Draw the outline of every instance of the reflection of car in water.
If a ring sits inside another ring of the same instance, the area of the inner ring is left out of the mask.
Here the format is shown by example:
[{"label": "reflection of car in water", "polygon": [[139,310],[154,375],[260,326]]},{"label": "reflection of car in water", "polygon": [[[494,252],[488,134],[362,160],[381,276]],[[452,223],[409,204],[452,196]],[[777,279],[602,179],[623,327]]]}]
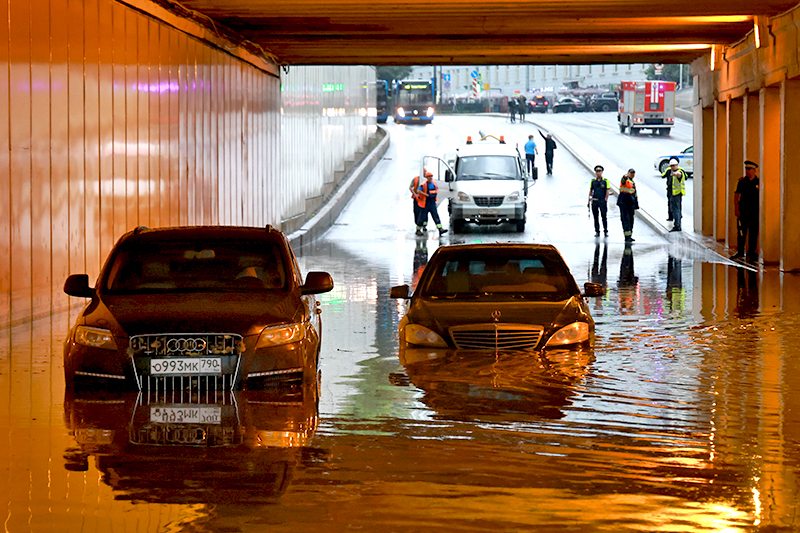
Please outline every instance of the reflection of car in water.
[{"label": "reflection of car in water", "polygon": [[68,388],[91,383],[109,389],[227,390],[259,385],[266,381],[295,384],[316,380],[321,329],[319,302],[313,295],[331,290],[334,285],[329,273],[308,272],[304,284],[295,257],[284,234],[272,228],[210,226],[153,229],[139,228],[122,236],[112,250],[94,288],[89,287],[87,274],[69,275],[63,290],[72,296],[92,299],[78,318],[64,346],[65,379]]},{"label": "reflection of car in water", "polygon": [[487,360],[486,353],[466,350],[454,350],[436,358],[421,350],[401,351],[401,361],[410,382],[425,393],[421,401],[443,417],[459,419],[484,415],[499,416],[508,413],[521,413],[552,419],[563,418],[563,408],[575,394],[574,387],[588,371],[588,366],[594,358],[590,350],[571,350],[562,349],[545,352],[499,352]]},{"label": "reflection of car in water", "polygon": [[67,394],[64,406],[67,425],[78,446],[67,450],[65,457],[67,470],[84,471],[89,470],[91,457],[104,482],[117,492],[115,498],[166,503],[255,503],[272,501],[288,488],[297,462],[303,461],[317,425],[317,401],[314,391],[290,396],[262,391],[222,392],[211,395],[211,400],[204,394],[169,395],[149,395],[141,393],[102,393]]},{"label": "reflection of car in water", "polygon": [[[495,243],[440,246],[428,262],[411,297],[408,284],[391,288],[391,297],[411,300],[407,313],[399,323],[400,350],[417,349],[430,353],[431,349],[514,350],[530,351],[569,346],[590,346],[594,336],[594,323],[587,305],[566,263],[553,245]],[[604,287],[588,282],[584,287],[588,296],[603,295]]]}]

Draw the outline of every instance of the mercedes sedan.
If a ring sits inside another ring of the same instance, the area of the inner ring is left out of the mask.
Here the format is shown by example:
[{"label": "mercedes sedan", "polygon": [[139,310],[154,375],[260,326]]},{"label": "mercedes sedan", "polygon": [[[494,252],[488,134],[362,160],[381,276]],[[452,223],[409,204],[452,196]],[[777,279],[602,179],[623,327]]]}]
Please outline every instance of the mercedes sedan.
[{"label": "mercedes sedan", "polygon": [[534,350],[590,347],[594,337],[594,322],[584,297],[604,295],[604,286],[586,282],[583,295],[565,262],[555,246],[509,243],[440,246],[427,264],[412,295],[408,285],[393,287],[390,292],[393,298],[411,299],[407,312],[399,325],[400,351],[407,349],[512,350]]}]

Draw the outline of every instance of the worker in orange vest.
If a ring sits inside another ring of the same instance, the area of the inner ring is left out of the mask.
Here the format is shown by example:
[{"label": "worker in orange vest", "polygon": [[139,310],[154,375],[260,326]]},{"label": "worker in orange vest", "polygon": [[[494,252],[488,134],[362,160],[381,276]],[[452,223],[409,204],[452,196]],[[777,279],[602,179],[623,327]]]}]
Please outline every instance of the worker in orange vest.
[{"label": "worker in orange vest", "polygon": [[620,183],[617,204],[619,208],[621,221],[626,242],[633,242],[632,231],[634,223],[635,210],[639,208],[635,182],[634,183],[635,171],[632,167],[622,178]]},{"label": "worker in orange vest", "polygon": [[419,186],[417,190],[417,202],[420,208],[419,218],[417,220],[417,226],[416,235],[422,235],[422,230],[426,225],[429,212],[435,223],[440,235],[446,233],[448,229],[443,229],[438,212],[436,203],[438,187],[433,180],[433,175],[426,171],[425,175],[426,181]]},{"label": "worker in orange vest", "polygon": [[[419,176],[415,176],[411,181],[409,188],[411,194],[414,219],[416,225],[420,217],[420,210],[418,194],[418,189],[421,184]],[[423,227],[417,227],[416,235],[421,235],[424,228],[424,224]],[[430,174],[425,167],[424,172],[425,177]],[[428,223],[426,219],[425,224]]]}]

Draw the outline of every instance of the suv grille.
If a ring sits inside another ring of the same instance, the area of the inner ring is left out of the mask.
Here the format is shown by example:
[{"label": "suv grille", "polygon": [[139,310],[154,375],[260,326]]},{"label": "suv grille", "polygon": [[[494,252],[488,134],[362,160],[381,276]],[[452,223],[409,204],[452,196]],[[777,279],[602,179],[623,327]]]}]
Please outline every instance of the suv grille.
[{"label": "suv grille", "polygon": [[457,348],[462,349],[520,350],[531,350],[536,348],[543,334],[542,326],[479,324],[475,325],[451,327],[450,333]]},{"label": "suv grille", "polygon": [[[199,391],[206,393],[229,390],[235,387],[241,355],[244,348],[242,336],[235,334],[201,333],[183,333],[179,334],[160,334],[131,336],[129,352],[132,356],[138,386],[140,390],[157,394],[169,391]],[[153,369],[158,362],[165,369],[160,373],[154,373]]]},{"label": "suv grille", "polygon": [[497,207],[503,204],[504,197],[500,196],[501,197],[474,197],[474,200],[477,206],[482,207]]}]

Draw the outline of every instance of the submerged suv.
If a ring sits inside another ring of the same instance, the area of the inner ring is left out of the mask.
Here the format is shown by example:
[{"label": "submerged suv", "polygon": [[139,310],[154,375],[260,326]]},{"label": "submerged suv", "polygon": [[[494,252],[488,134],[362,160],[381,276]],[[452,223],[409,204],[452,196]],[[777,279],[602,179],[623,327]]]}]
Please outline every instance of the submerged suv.
[{"label": "submerged suv", "polygon": [[504,138],[482,135],[480,141],[473,143],[469,137],[467,143],[459,149],[451,160],[453,170],[445,172],[445,181],[449,183],[450,196],[448,209],[450,216],[450,228],[455,233],[462,232],[466,223],[487,224],[513,223],[518,232],[524,231],[526,220],[528,181],[523,160],[518,149],[505,143]]}]

